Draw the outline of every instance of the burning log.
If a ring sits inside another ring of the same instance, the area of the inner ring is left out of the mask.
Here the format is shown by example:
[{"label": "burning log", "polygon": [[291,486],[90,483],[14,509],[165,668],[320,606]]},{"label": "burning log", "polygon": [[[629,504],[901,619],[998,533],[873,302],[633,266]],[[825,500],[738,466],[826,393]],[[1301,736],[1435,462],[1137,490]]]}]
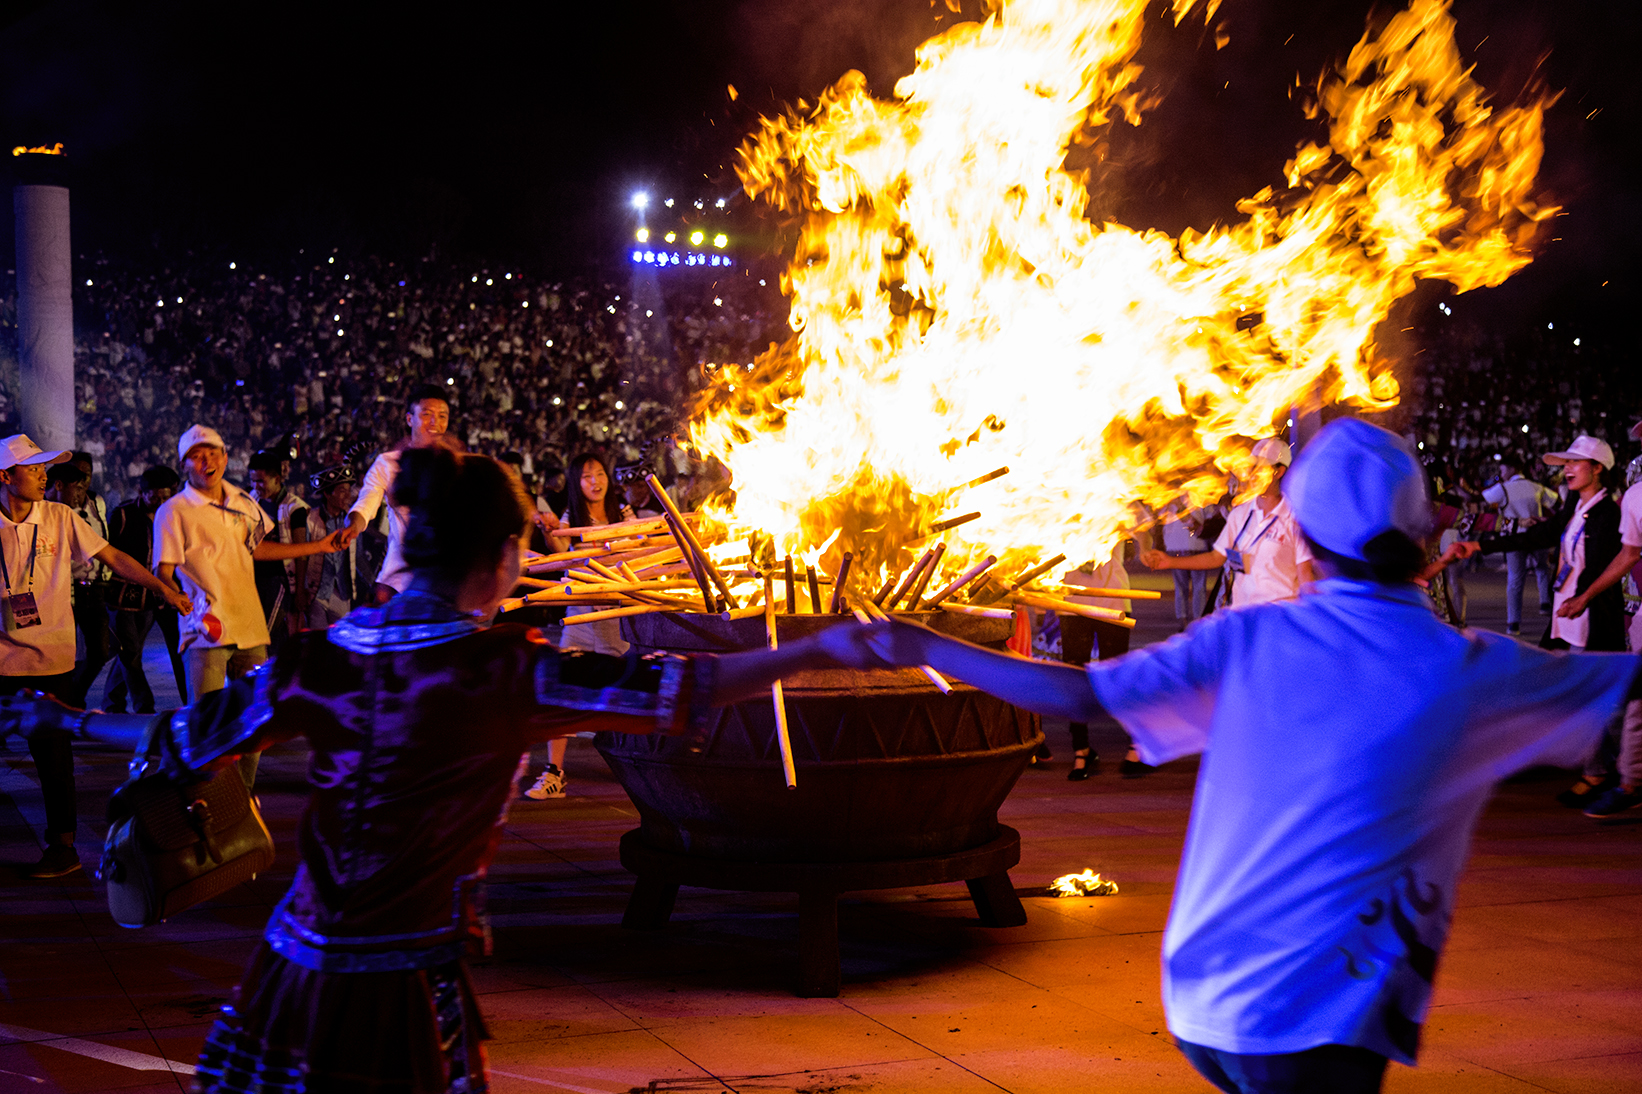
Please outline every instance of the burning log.
[{"label": "burning log", "polygon": [[981,513],[977,511],[946,519],[932,524],[922,538],[939,534],[981,518]]},{"label": "burning log", "polygon": [[852,553],[846,552],[843,556],[838,575],[835,579],[833,593],[829,607],[829,614],[838,614],[843,608],[846,585],[853,559]]},{"label": "burning log", "polygon": [[932,595],[922,606],[925,611],[943,606],[943,601],[981,577],[997,563],[997,557],[989,554],[986,559],[976,565],[938,592]]},{"label": "burning log", "polygon": [[[772,683],[772,691],[777,739],[782,761],[784,776],[788,789],[796,789],[796,773],[786,715],[782,682],[778,679]],[[774,605],[772,578],[767,574],[764,579],[764,616],[768,648],[773,651],[777,649],[778,644]]]},{"label": "burning log", "polygon": [[876,605],[887,611],[894,610],[896,605],[912,587],[936,557],[936,551],[934,547],[924,553],[912,569],[906,574],[904,579],[894,593],[889,598],[887,602],[880,602]]},{"label": "burning log", "polygon": [[921,575],[911,591],[907,601],[907,610],[912,611],[918,610],[919,603],[927,586],[939,567],[946,550],[945,544],[937,544],[930,562],[923,570]]},{"label": "burning log", "polygon": [[[684,516],[666,493],[659,480],[653,474],[646,477],[648,485],[668,516],[681,546],[688,546],[724,597],[731,609],[738,606],[724,578],[711,561]],[[711,601],[710,594],[706,599]]]}]

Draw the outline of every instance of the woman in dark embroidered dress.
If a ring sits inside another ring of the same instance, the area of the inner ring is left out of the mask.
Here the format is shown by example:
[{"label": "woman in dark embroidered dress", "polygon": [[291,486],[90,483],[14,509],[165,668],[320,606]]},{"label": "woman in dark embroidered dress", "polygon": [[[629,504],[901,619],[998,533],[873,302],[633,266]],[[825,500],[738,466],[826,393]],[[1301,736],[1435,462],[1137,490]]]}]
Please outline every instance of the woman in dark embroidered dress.
[{"label": "woman in dark embroidered dress", "polygon": [[[292,886],[273,914],[235,997],[206,1040],[196,1081],[200,1092],[344,1092],[410,1094],[485,1091],[484,1028],[463,958],[466,945],[483,937],[476,894],[498,842],[520,754],[545,740],[589,729],[682,734],[708,707],[757,694],[783,673],[816,664],[880,665],[852,623],[781,649],[723,656],[623,658],[556,650],[530,628],[490,620],[519,577],[521,545],[533,508],[515,483],[493,460],[430,449],[405,452],[393,499],[411,512],[402,549],[415,577],[408,590],[382,606],[357,609],[327,631],[302,633],[257,673],[173,716],[166,751],[187,772],[208,771],[282,740],[303,736],[311,745],[311,798],[300,828],[301,863]],[[10,700],[5,709],[30,732],[63,732],[67,710],[49,701]],[[87,733],[117,743],[135,743],[148,718],[96,714],[85,720]]]}]

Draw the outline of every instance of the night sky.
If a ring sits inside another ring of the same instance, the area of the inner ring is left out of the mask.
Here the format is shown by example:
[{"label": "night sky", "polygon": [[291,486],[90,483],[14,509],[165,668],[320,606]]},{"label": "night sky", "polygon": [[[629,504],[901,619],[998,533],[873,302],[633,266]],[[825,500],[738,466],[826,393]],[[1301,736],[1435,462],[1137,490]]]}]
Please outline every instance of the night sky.
[{"label": "night sky", "polygon": [[[226,253],[275,254],[299,247],[477,258],[566,275],[614,262],[629,226],[626,199],[635,188],[707,198],[735,193],[731,152],[760,112],[818,90],[850,68],[860,68],[880,95],[911,67],[913,46],[958,17],[928,0],[800,4],[779,0],[734,3],[500,4],[426,8],[401,5],[126,4],[70,1],[0,5],[0,140],[6,146],[64,141],[72,154],[76,251],[143,257]],[[1541,322],[1549,315],[1634,344],[1629,315],[1642,218],[1631,156],[1638,130],[1634,43],[1642,39],[1642,6],[1624,0],[1456,0],[1461,41],[1496,100],[1513,101],[1535,80],[1564,93],[1548,119],[1544,196],[1567,207],[1536,263],[1501,289],[1476,295],[1475,305],[1501,325]],[[1297,72],[1307,83],[1355,43],[1374,7],[1361,1],[1226,0],[1213,21],[1230,31],[1230,45],[1218,51],[1198,14],[1176,29],[1157,4],[1142,54],[1146,85],[1164,97],[1138,130],[1119,125],[1096,172],[1098,212],[1171,232],[1234,217],[1233,201],[1274,182],[1295,145],[1319,132],[1287,97]],[[0,246],[11,253],[10,218],[4,218]]]}]

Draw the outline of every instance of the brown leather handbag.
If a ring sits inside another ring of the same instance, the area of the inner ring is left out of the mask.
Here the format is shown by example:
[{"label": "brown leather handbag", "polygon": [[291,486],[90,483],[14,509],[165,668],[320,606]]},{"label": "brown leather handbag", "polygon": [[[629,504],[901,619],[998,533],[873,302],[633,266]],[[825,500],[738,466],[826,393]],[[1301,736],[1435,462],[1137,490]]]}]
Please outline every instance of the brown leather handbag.
[{"label": "brown leather handbag", "polygon": [[203,778],[180,777],[151,753],[172,716],[165,712],[149,723],[132,763],[132,776],[114,793],[108,808],[109,831],[98,876],[107,883],[108,905],[115,922],[133,928],[151,925],[241,885],[275,863],[272,838],[236,766],[231,765]]}]

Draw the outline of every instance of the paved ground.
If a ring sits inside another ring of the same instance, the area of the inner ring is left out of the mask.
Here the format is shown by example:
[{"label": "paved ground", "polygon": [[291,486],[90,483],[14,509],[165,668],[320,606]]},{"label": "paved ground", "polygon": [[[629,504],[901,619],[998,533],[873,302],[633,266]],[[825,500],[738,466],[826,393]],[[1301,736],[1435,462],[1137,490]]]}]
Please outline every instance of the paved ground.
[{"label": "paved ground", "polygon": [[[1158,1002],[1158,951],[1196,768],[1176,763],[1140,781],[1117,778],[1115,730],[1096,731],[1108,769],[1084,784],[1067,783],[1064,726],[1049,727],[1057,758],[1026,772],[1001,814],[1025,839],[1015,883],[1022,891],[1088,865],[1119,880],[1119,896],[1073,900],[1027,897],[1029,924],[1008,930],[981,929],[961,885],[863,894],[841,907],[844,990],[838,999],[798,999],[791,993],[796,929],[793,898],[684,890],[669,929],[650,935],[618,927],[630,880],[616,860],[616,838],[636,823],[633,808],[585,741],[571,747],[571,797],[516,807],[492,880],[496,956],[476,970],[495,1037],[491,1055],[497,1091],[628,1091],[1207,1091],[1171,1046]],[[1566,779],[1554,774],[1505,786],[1485,817],[1460,894],[1419,1069],[1391,1068],[1388,1091],[1642,1092],[1642,823],[1595,824],[1550,802]],[[220,901],[144,931],[121,930],[107,918],[101,885],[86,873],[58,882],[25,882],[0,866],[0,1091],[178,1091],[214,1011],[224,1000],[293,864],[292,833],[302,800],[303,752],[284,748],[265,759],[258,789],[281,850],[278,868]],[[0,862],[33,858],[40,802],[28,756],[16,741],[0,754]],[[82,849],[88,862],[98,855],[102,800],[120,776],[123,756],[90,749],[81,753]],[[1472,581],[1473,620],[1502,628],[1502,579],[1487,574]],[[1166,603],[1143,606],[1142,642],[1173,631]]]}]

